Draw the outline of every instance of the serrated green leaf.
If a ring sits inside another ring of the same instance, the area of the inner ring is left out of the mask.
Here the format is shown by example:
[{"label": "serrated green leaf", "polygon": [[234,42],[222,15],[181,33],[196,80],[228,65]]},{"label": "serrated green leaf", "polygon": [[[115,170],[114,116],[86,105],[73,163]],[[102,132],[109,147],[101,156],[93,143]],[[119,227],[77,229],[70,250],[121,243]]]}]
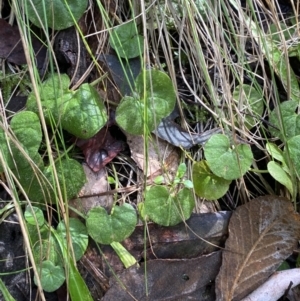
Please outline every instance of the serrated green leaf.
[{"label": "serrated green leaf", "polygon": [[148,216],[152,220],[156,223],[160,225],[167,226],[172,226],[177,224],[189,218],[195,205],[193,196],[190,189],[184,188],[178,192],[175,196],[170,195],[170,193],[165,186],[153,186],[145,193],[144,211],[144,215]]},{"label": "serrated green leaf", "polygon": [[121,206],[115,206],[112,213],[108,215],[105,209],[101,207],[96,207],[90,210],[87,217],[86,224],[89,235],[96,241],[102,244],[110,244],[113,242],[120,242],[131,235],[135,228],[137,221],[137,216],[135,210],[130,204],[125,204]]},{"label": "serrated green leaf", "polygon": [[202,160],[203,161],[196,162],[193,166],[192,175],[193,173],[193,181],[195,192],[199,197],[202,197],[208,200],[215,200],[220,198],[225,195],[229,188],[231,181],[217,176],[214,174],[212,172],[209,168],[206,161]]},{"label": "serrated green leaf", "polygon": [[[41,276],[40,274],[41,279],[41,283],[43,288],[46,292],[52,292],[56,290],[64,283],[65,279],[64,271],[62,267],[60,266],[55,266],[51,261],[47,260],[42,263],[41,272]],[[36,276],[34,276],[34,281],[37,286]]]},{"label": "serrated green leaf", "polygon": [[293,196],[293,185],[290,177],[283,169],[279,164],[273,161],[271,161],[267,164],[267,168],[272,177],[277,181],[286,187]]},{"label": "serrated green leaf", "polygon": [[252,163],[253,159],[253,155],[250,146],[243,144],[236,145],[233,149],[232,147],[231,149],[228,137],[224,135],[220,134],[216,134],[211,137],[207,142],[204,147],[204,152],[207,163],[212,172],[219,177],[229,180],[237,179],[243,176],[249,169]]},{"label": "serrated green leaf", "polygon": [[37,0],[25,0],[26,8],[25,12],[32,23],[38,27],[48,27],[52,28],[56,30],[61,30],[73,26],[80,18],[84,13],[86,9],[88,4],[88,0],[70,0],[66,1],[56,0],[45,0],[41,1]]},{"label": "serrated green leaf", "polygon": [[117,27],[112,31],[109,40],[111,47],[117,52],[120,57],[130,59],[142,55],[144,50],[143,36],[139,35],[138,32],[137,27],[135,22],[128,22]]}]

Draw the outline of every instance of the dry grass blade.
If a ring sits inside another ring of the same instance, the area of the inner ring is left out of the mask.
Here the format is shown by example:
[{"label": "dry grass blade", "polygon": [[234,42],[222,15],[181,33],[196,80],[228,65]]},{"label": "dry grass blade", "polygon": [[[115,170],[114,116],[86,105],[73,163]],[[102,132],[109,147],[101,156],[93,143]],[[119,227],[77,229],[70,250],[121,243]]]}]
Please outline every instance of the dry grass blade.
[{"label": "dry grass blade", "polygon": [[300,236],[300,216],[294,212],[292,203],[283,197],[271,196],[263,196],[255,199],[244,205],[239,207],[232,215],[229,225],[229,236],[225,246],[226,251],[223,254],[222,266],[216,280],[216,288],[217,300],[238,301],[247,295],[264,282],[278,267],[282,261],[288,257],[296,246]]}]

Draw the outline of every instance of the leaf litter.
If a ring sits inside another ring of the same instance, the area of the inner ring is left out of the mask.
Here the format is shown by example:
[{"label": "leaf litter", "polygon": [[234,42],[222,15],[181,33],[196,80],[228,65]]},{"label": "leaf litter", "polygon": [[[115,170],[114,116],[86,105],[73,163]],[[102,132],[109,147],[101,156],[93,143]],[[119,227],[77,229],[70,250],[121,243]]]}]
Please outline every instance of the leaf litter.
[{"label": "leaf litter", "polygon": [[266,280],[293,251],[297,246],[298,241],[300,237],[300,218],[299,214],[295,213],[292,203],[285,198],[274,196],[263,196],[255,199],[246,204],[239,207],[233,213],[229,225],[229,237],[226,242],[225,249],[223,253],[221,270],[216,279],[216,293],[218,301],[229,300],[238,301],[245,297]]}]

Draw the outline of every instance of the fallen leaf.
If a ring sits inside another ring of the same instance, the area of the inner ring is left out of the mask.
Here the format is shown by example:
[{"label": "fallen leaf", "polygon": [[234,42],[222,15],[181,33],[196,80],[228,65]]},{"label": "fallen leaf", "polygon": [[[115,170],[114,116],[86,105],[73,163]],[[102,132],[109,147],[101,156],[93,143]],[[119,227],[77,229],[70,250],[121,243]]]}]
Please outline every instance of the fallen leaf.
[{"label": "fallen leaf", "polygon": [[216,293],[218,301],[239,301],[250,293],[265,281],[293,251],[300,237],[300,216],[294,212],[293,206],[291,202],[285,198],[274,196],[265,196],[257,198],[242,206],[238,207],[232,215],[229,225],[229,237],[226,242],[222,260],[222,266],[216,280]]},{"label": "fallen leaf", "polygon": [[213,135],[221,132],[220,128],[211,129],[199,134],[193,134],[189,133],[183,129],[180,125],[175,122],[174,119],[179,116],[178,108],[174,110],[168,117],[162,119],[157,128],[152,132],[157,136],[175,146],[184,148],[185,149],[189,149],[198,144],[202,145]]},{"label": "fallen leaf", "polygon": [[171,145],[167,142],[158,138],[153,135],[148,140],[148,159],[148,168],[149,169],[145,170],[145,165],[146,159],[144,156],[144,137],[126,134],[128,146],[130,147],[132,159],[136,162],[138,166],[149,178],[153,179],[159,175],[163,175],[166,183],[170,182],[174,178],[179,164],[180,158],[180,154],[177,148]]},{"label": "fallen leaf", "polygon": [[[145,242],[145,229],[144,225],[137,225],[131,236],[125,239],[122,244],[138,262],[151,259],[189,259],[198,257],[215,251],[219,249],[217,246],[223,247],[228,233],[228,222],[232,212],[226,211],[221,212],[201,214],[194,214],[184,223],[169,227],[163,227],[153,223],[147,223],[147,239]],[[102,262],[103,272],[108,276],[112,276],[111,270],[120,273],[124,270],[124,266],[110,245],[102,245],[101,249],[103,253]]]},{"label": "fallen leaf", "polygon": [[101,54],[98,59],[106,64],[107,68],[108,68],[112,78],[119,90],[123,96],[127,95],[131,95],[133,90],[135,89],[135,79],[141,71],[141,62],[139,57],[126,60],[121,59],[119,60],[117,56],[110,54]]},{"label": "fallen leaf", "polygon": [[[216,277],[221,260],[220,252],[216,252],[209,255],[193,259],[179,260],[155,260],[147,261],[146,270],[143,263],[140,268],[133,267],[126,270],[118,277],[120,281],[115,281],[104,297],[102,301],[115,300],[129,301],[134,300],[172,301],[185,300],[198,300],[215,301],[215,295],[211,281]],[[147,288],[148,296],[146,296],[145,284],[147,280]],[[126,290],[122,287],[126,286]],[[147,272],[145,276],[145,269]],[[120,282],[123,284],[120,286]]]},{"label": "fallen leaf", "polygon": [[231,214],[228,210],[222,212],[197,214],[193,214],[185,223],[181,223],[175,226],[167,227],[163,227],[153,223],[148,223],[147,228],[149,235],[146,242],[145,239],[145,232],[144,225],[138,225],[130,237],[124,240],[123,244],[128,251],[139,261],[141,257],[145,257],[145,250],[147,259],[153,259],[157,258],[164,259],[174,259],[193,258],[216,251],[218,247],[223,245],[228,233],[228,224]]},{"label": "fallen leaf", "polygon": [[276,272],[262,285],[245,298],[240,301],[272,301],[277,300],[284,295],[291,282],[291,289],[300,284],[300,268],[296,268],[292,269]]},{"label": "fallen leaf", "polygon": [[108,194],[103,196],[103,193],[107,192],[109,186],[107,180],[107,174],[105,169],[102,169],[98,172],[93,172],[86,164],[82,164],[87,180],[86,184],[82,188],[78,195],[80,197],[69,201],[69,205],[73,206],[80,212],[85,214],[91,209],[98,206],[101,206],[109,210],[110,210],[113,202],[113,196]]},{"label": "fallen leaf", "polygon": [[[27,63],[18,27],[12,26],[3,19],[0,19],[0,57],[5,59],[9,62],[19,65],[25,64]],[[32,46],[36,56],[38,69],[43,72],[46,55],[46,47],[42,45],[42,43],[36,38],[31,36]]]},{"label": "fallen leaf", "polygon": [[82,151],[85,157],[85,160],[88,165],[94,172],[98,172],[100,170],[115,157],[119,154],[118,153],[124,149],[124,145],[123,141],[119,141],[113,138],[109,131],[109,127],[104,127],[94,136],[89,139],[77,139],[76,144]]}]

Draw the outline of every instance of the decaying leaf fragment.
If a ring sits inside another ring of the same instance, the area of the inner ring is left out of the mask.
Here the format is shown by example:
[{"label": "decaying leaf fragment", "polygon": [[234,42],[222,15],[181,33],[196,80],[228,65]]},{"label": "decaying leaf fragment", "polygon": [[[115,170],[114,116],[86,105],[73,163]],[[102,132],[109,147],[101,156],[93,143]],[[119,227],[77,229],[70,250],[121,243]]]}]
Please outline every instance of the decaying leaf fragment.
[{"label": "decaying leaf fragment", "polygon": [[271,196],[263,196],[255,199],[244,205],[239,207],[232,215],[229,225],[229,237],[226,242],[225,249],[223,253],[221,269],[216,279],[216,293],[218,301],[239,301],[250,293],[265,281],[292,252],[297,245],[300,235],[300,216],[295,213],[291,202],[283,197]]}]

